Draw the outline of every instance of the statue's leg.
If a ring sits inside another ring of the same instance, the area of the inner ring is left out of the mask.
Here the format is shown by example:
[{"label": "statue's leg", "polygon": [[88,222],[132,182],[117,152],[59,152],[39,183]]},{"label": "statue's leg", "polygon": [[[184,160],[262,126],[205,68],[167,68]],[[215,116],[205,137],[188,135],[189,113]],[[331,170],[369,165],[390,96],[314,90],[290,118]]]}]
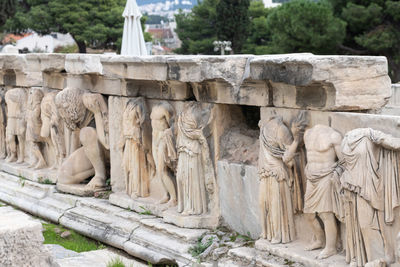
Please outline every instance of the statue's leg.
[{"label": "statue's leg", "polygon": [[86,127],[80,130],[80,139],[84,150],[87,157],[92,164],[95,171],[95,175],[92,179],[87,186],[94,190],[94,189],[99,188],[105,187],[106,176],[106,172],[103,148],[99,142],[97,137],[97,133],[95,129],[90,127]]},{"label": "statue's leg", "polygon": [[319,215],[322,220],[324,224],[325,232],[325,238],[326,240],[325,247],[321,252],[318,257],[320,259],[324,259],[336,254],[337,254],[337,251],[336,247],[338,231],[336,220],[334,214],[330,212],[325,212],[327,213],[320,213]]},{"label": "statue's leg", "polygon": [[82,182],[96,173],[90,161],[87,157],[83,148],[81,147],[71,154],[64,162],[61,166],[58,172],[58,183],[65,184],[78,184]]},{"label": "statue's leg", "polygon": [[261,230],[262,228],[261,238],[266,239],[267,239],[268,235],[267,226],[267,207],[266,203],[267,199],[267,192],[266,179],[262,179],[260,182],[259,193],[259,204],[260,210]]},{"label": "statue's leg", "polygon": [[[169,199],[168,204],[170,206],[175,206],[177,203],[177,198],[176,193],[175,186],[171,178],[166,170],[165,170],[162,176],[162,181],[169,195]],[[164,204],[166,202],[165,200]]]},{"label": "statue's leg", "polygon": [[34,151],[33,152],[35,155],[37,159],[37,164],[35,165],[35,169],[41,169],[47,166],[47,164],[40,149],[39,144],[37,142],[33,142]]},{"label": "statue's leg", "polygon": [[9,154],[6,160],[6,162],[13,162],[17,160],[17,148],[15,139],[15,135],[7,134],[7,145],[9,150]]},{"label": "statue's leg", "polygon": [[22,163],[24,162],[25,154],[25,139],[24,135],[19,135],[17,136],[18,140],[18,158],[17,163]]},{"label": "statue's leg", "polygon": [[324,243],[324,232],[317,218],[315,213],[305,213],[304,216],[308,223],[311,227],[313,232],[313,238],[312,243],[308,246],[306,246],[305,250],[313,250],[318,249],[323,247]]}]

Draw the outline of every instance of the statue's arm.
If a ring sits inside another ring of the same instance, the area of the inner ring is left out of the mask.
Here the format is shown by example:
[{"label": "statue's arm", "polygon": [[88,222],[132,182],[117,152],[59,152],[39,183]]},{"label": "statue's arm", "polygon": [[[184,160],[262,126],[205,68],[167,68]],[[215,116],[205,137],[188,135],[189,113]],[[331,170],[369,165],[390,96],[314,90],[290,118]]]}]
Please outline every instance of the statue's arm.
[{"label": "statue's arm", "polygon": [[400,138],[393,137],[392,135],[386,134],[382,132],[376,130],[372,130],[371,128],[371,138],[372,142],[383,147],[387,149],[394,150],[400,150]]}]

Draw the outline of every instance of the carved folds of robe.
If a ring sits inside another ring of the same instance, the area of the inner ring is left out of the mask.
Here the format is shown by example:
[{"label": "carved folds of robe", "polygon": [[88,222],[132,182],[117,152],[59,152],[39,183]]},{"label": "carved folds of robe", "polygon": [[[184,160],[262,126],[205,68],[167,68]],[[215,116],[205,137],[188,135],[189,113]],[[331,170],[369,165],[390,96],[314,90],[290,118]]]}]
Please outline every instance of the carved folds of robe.
[{"label": "carved folds of robe", "polygon": [[209,147],[203,132],[204,125],[199,122],[200,119],[196,117],[195,111],[193,106],[188,106],[179,117],[178,122],[178,134],[177,138],[178,158],[177,174],[178,212],[187,215],[199,215],[208,212],[208,200],[207,189],[213,186],[215,178],[214,168],[211,161]]},{"label": "carved folds of robe", "polygon": [[273,117],[261,127],[260,142],[259,171],[260,181],[260,189],[259,194],[261,209],[261,214],[263,233],[263,237],[274,243],[287,243],[293,241],[295,237],[294,214],[294,207],[292,198],[297,201],[298,197],[294,194],[294,191],[298,192],[298,188],[294,188],[300,178],[296,169],[296,164],[289,168],[283,161],[284,154],[288,146],[294,141],[291,133],[280,117]]},{"label": "carved folds of robe", "polygon": [[342,143],[342,151],[345,162],[344,165],[345,169],[341,179],[341,183],[344,190],[345,197],[346,249],[346,258],[347,262],[354,261],[359,266],[363,266],[368,262],[381,259],[393,254],[393,246],[390,242],[388,237],[385,233],[385,227],[393,223],[394,219],[393,210],[400,205],[399,178],[399,161],[398,152],[392,151],[400,149],[400,140],[376,130],[368,129],[357,129],[347,133]]},{"label": "carved folds of robe", "polygon": [[123,132],[125,143],[123,153],[123,166],[125,174],[126,187],[126,191],[129,196],[136,197],[145,197],[149,196],[149,184],[150,180],[149,173],[149,165],[147,159],[147,155],[144,144],[144,139],[143,125],[145,118],[145,112],[143,108],[144,103],[139,101],[129,102],[123,115]]}]

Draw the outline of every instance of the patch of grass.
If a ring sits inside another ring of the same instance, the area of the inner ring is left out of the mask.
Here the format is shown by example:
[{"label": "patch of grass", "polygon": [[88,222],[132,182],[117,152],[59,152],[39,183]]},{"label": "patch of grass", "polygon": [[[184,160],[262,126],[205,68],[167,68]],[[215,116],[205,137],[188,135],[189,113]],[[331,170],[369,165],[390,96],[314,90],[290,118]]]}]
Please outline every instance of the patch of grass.
[{"label": "patch of grass", "polygon": [[190,248],[188,252],[193,256],[191,257],[197,258],[201,254],[209,247],[210,247],[213,242],[214,238],[209,238],[205,244],[202,244],[201,239],[202,241],[202,237],[200,237],[197,242],[195,246]]},{"label": "patch of grass", "polygon": [[65,53],[63,54],[72,53],[78,53],[79,50],[76,44],[72,44],[74,45],[59,46],[54,48],[54,53]]},{"label": "patch of grass", "polygon": [[21,187],[24,187],[25,183],[26,179],[27,181],[26,177],[25,177],[21,175],[17,176],[19,177],[19,183]]},{"label": "patch of grass", "polygon": [[250,236],[250,232],[247,232],[247,237],[246,235],[242,235],[238,233],[236,233],[230,236],[230,240],[231,242],[235,242],[237,238],[240,238],[247,242],[255,241],[250,237],[248,236]]},{"label": "patch of grass", "polygon": [[139,213],[139,214],[144,215],[153,215],[151,211],[147,209],[143,206],[140,206],[140,208],[144,211],[140,212]]},{"label": "patch of grass", "polygon": [[102,243],[85,237],[79,234],[72,230],[67,229],[71,234],[68,238],[62,238],[59,234],[55,232],[55,228],[59,228],[63,233],[66,229],[58,225],[53,224],[49,223],[43,223],[44,230],[43,235],[45,239],[44,244],[57,244],[62,246],[67,249],[72,250],[79,253],[89,251],[101,249],[106,248]]},{"label": "patch of grass", "polygon": [[115,257],[117,258],[114,258],[108,262],[106,266],[109,267],[126,267],[121,258],[119,257]]},{"label": "patch of grass", "polygon": [[54,183],[49,179],[48,178],[44,179],[43,177],[39,177],[38,180],[39,183],[42,184],[46,184],[50,185]]}]

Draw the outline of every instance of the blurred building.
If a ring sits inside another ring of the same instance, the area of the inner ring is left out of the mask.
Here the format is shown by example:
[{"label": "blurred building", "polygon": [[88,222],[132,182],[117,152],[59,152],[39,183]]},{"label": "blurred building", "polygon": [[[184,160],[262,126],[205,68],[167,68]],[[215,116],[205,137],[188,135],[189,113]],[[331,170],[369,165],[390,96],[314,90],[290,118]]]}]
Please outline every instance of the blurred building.
[{"label": "blurred building", "polygon": [[36,52],[53,53],[56,47],[66,46],[75,44],[74,40],[70,34],[53,33],[48,35],[40,35],[35,32],[25,34],[21,35],[8,34],[3,38],[2,43],[5,44],[12,44],[16,46],[20,50],[28,52]]}]

